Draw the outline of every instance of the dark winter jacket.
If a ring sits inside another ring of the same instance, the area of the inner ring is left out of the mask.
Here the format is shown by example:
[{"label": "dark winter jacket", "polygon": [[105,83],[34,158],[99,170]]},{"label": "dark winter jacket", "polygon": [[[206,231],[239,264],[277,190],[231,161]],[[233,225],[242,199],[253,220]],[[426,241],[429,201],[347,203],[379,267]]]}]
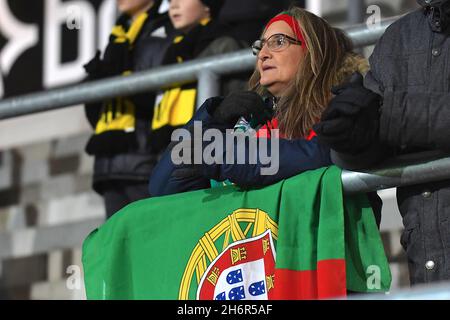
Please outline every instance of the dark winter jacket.
[{"label": "dark winter jacket", "polygon": [[[146,182],[157,160],[148,138],[156,94],[148,92],[130,97],[119,97],[99,103],[87,104],[85,108],[87,117],[95,132],[89,141],[86,150],[90,155],[95,156],[94,173],[93,181],[95,190],[101,193],[103,184],[113,180]],[[89,75],[88,80],[97,79],[113,76],[121,75],[127,72],[137,72],[147,70],[161,65],[164,53],[172,41],[174,32],[167,14],[159,14],[156,6],[148,11],[148,17],[140,30],[134,43],[130,46],[127,42],[116,40],[120,37],[114,35],[114,29],[102,60],[98,55],[86,66]],[[130,24],[130,18],[123,14],[119,19],[115,28],[121,28],[126,32]]]}]

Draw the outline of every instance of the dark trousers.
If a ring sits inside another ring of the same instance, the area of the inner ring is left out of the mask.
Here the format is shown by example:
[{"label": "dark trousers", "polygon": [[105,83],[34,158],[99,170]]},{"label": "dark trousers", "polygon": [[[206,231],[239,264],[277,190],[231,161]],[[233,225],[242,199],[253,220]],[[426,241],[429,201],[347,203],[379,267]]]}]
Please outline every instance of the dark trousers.
[{"label": "dark trousers", "polygon": [[111,181],[103,185],[102,190],[102,195],[104,200],[106,211],[107,220],[115,213],[127,205],[135,201],[141,200],[149,197],[148,188],[148,182],[138,182],[122,181],[119,180],[115,181]]}]

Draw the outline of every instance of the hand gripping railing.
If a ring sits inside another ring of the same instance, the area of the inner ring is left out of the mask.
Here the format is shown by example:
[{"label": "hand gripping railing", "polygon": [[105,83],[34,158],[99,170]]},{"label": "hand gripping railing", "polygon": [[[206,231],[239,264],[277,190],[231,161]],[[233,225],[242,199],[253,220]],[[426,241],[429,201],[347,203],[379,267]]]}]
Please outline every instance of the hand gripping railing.
[{"label": "hand gripping railing", "polygon": [[367,170],[349,171],[343,170],[341,179],[343,185],[344,193],[349,194],[379,190],[397,187],[443,180],[450,179],[450,153],[442,151],[432,151],[406,155],[388,160],[382,163],[378,167]]}]

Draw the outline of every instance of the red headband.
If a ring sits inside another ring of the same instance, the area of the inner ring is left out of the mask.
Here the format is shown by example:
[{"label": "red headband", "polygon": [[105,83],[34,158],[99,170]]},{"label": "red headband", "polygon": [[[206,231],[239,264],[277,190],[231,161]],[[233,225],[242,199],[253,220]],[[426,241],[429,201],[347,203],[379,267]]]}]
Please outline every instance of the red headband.
[{"label": "red headband", "polygon": [[296,38],[302,42],[302,47],[306,47],[306,43],[302,34],[301,29],[296,19],[292,16],[286,13],[281,13],[273,18],[269,21],[265,28],[266,31],[272,23],[279,21],[283,21],[287,23],[295,34]]}]

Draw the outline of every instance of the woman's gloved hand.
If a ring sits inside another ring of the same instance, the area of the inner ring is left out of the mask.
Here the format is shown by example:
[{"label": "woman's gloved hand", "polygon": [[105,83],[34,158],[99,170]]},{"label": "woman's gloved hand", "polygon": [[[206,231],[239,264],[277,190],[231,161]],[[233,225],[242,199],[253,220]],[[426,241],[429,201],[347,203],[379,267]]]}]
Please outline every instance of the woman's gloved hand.
[{"label": "woman's gloved hand", "polygon": [[347,84],[332,89],[332,93],[336,95],[330,102],[327,108],[322,114],[321,121],[312,127],[321,142],[337,152],[355,154],[365,151],[373,143],[378,139],[379,125],[379,113],[381,102],[381,97],[363,86],[363,78],[361,74],[355,72]]},{"label": "woman's gloved hand", "polygon": [[264,124],[271,119],[273,111],[271,107],[266,104],[260,95],[252,91],[243,91],[241,92],[235,92],[230,94],[213,110],[208,110],[208,111],[216,122],[225,124],[234,125],[236,124],[240,117],[244,117],[248,121],[252,120],[252,123],[260,124]]}]

